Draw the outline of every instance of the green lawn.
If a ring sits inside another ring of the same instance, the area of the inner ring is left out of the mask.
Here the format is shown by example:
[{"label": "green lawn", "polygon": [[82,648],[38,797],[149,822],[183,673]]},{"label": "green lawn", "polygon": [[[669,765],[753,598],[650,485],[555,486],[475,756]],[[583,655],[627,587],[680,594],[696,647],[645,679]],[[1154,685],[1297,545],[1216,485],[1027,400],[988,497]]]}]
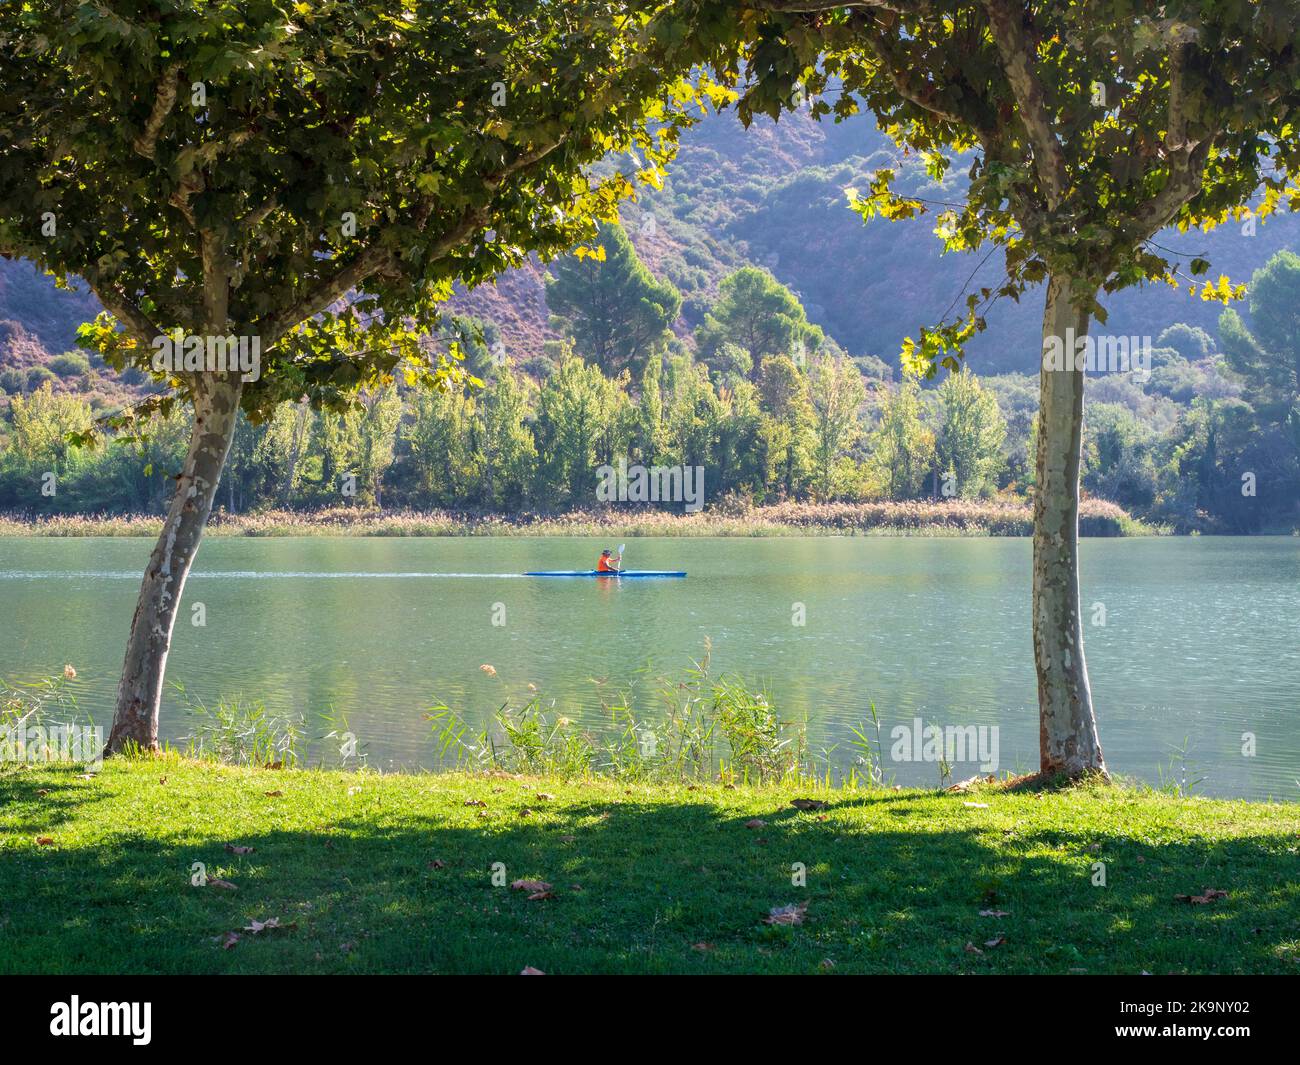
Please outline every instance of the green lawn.
[{"label": "green lawn", "polygon": [[[800,813],[786,791],[449,775],[410,776],[240,769],[168,758],[110,762],[92,779],[69,767],[0,767],[0,971],[11,973],[218,972],[517,972],[530,965],[549,973],[652,972],[1225,973],[1300,972],[1300,806],[1195,800],[1096,786],[1046,793],[821,792],[828,809]],[[504,863],[506,880],[544,879],[555,897],[539,900],[492,882],[493,863]],[[765,925],[770,908],[807,903],[798,926]],[[222,935],[273,917],[291,928],[248,933],[225,950]],[[190,885],[193,862],[237,888]],[[1204,905],[1175,900],[1207,889],[1229,893]],[[795,862],[806,868],[807,887],[791,886]],[[1106,887],[1092,885],[1095,862],[1105,863]]]}]

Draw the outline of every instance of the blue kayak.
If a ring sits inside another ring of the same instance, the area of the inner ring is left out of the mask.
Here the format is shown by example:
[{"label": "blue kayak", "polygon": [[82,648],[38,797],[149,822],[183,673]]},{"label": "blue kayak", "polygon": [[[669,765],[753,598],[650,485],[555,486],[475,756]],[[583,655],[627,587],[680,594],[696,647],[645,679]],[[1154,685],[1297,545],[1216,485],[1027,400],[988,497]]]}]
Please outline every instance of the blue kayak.
[{"label": "blue kayak", "polygon": [[525,573],[524,576],[549,577],[575,577],[638,578],[684,578],[688,574],[683,571],[631,571],[613,572],[591,571],[534,571]]}]

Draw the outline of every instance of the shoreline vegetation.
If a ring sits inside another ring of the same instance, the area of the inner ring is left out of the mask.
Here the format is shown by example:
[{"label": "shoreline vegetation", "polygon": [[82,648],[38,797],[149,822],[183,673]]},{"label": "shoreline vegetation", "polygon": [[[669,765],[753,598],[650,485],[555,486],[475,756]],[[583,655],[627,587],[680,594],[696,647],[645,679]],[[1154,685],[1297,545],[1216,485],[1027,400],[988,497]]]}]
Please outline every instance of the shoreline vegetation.
[{"label": "shoreline vegetation", "polygon": [[[442,536],[567,536],[758,537],[827,535],[930,536],[1029,536],[1032,532],[1032,505],[1022,503],[957,500],[853,503],[783,503],[767,506],[720,507],[689,515],[660,510],[590,509],[553,514],[524,512],[509,515],[448,510],[411,511],[338,507],[311,511],[269,510],[235,515],[215,510],[209,521],[207,535],[268,537],[313,536],[437,537]],[[161,515],[67,514],[44,515],[0,513],[0,536],[105,537],[157,537],[162,527]],[[1086,499],[1079,510],[1081,535],[1100,537],[1167,535],[1171,530],[1135,519],[1119,506],[1103,500]]]},{"label": "shoreline vegetation", "polygon": [[[1300,810],[1294,802],[1201,799],[1173,781],[1160,788],[1091,777],[1063,786],[1032,777],[977,777],[954,784],[941,766],[933,788],[892,785],[877,717],[854,730],[855,769],[836,778],[762,693],[733,678],[710,676],[706,658],[665,691],[665,713],[650,723],[613,708],[614,729],[597,738],[532,702],[502,709],[479,733],[442,704],[424,714],[443,769],[387,772],[369,766],[363,744],[344,765],[305,762],[300,727],[250,703],[199,707],[187,749],[124,754],[94,762],[0,760],[0,972],[19,973],[962,973],[1296,973],[1300,959],[1293,919],[1300,888],[1291,875]],[[77,710],[62,676],[0,694],[0,723],[52,725]],[[80,912],[88,876],[96,879],[93,920],[49,921],[49,914]],[[326,739],[355,735],[340,717]]]}]

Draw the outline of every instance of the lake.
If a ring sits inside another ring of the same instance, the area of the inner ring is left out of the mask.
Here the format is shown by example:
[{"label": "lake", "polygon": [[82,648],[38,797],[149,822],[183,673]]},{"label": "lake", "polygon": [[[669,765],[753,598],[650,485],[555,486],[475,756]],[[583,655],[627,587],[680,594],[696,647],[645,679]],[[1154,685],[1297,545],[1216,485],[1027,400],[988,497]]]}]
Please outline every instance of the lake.
[{"label": "lake", "polygon": [[[712,644],[711,670],[766,684],[783,720],[806,722],[810,743],[841,766],[851,763],[850,727],[863,725],[873,700],[882,720],[887,759],[894,725],[997,726],[999,771],[1037,769],[1037,711],[1030,634],[1030,542],[1022,539],[908,538],[638,539],[627,544],[628,568],[689,570],[687,580],[606,581],[526,578],[524,570],[593,567],[603,543],[582,538],[212,538],[202,548],[177,622],[168,675],[186,694],[169,691],[162,715],[163,738],[179,741],[191,727],[183,704],[239,695],[302,717],[319,753],[329,714],[345,711],[372,767],[434,765],[437,750],[424,712],[441,700],[478,727],[506,700],[521,704],[536,692],[573,720],[597,729],[609,723],[601,707],[630,686],[649,715],[656,703],[657,677],[677,677]],[[1103,747],[1111,771],[1155,782],[1184,775],[1199,794],[1300,799],[1300,538],[1087,539],[1082,548],[1087,653]],[[29,678],[75,665],[78,703],[106,727],[138,585],[152,543],[139,539],[0,538],[0,678]],[[889,760],[885,770],[900,784],[934,784],[940,777],[935,763]],[[954,766],[954,780],[972,775],[979,767],[971,760]],[[203,603],[206,626],[191,624],[195,603]],[[1254,736],[1254,754],[1242,754],[1247,732]]]}]

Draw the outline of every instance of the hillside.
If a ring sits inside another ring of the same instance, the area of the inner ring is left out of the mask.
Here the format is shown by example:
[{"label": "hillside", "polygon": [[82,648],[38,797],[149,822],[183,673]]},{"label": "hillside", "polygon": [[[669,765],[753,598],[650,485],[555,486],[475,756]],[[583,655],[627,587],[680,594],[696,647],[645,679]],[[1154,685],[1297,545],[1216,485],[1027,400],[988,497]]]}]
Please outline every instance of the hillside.
[{"label": "hillside", "polygon": [[[902,338],[941,318],[972,285],[995,283],[1000,265],[995,256],[976,273],[977,257],[941,254],[931,215],[908,222],[863,224],[846,206],[844,192],[882,164],[900,166],[900,189],[931,199],[952,199],[963,178],[960,166],[946,179],[947,188],[933,184],[915,161],[901,160],[868,116],[859,116],[840,124],[817,122],[798,112],[776,123],[760,118],[747,132],[732,113],[710,116],[688,133],[663,190],[644,190],[639,201],[624,207],[624,222],[640,256],[658,276],[671,280],[685,296],[676,331],[685,336],[700,322],[722,276],[745,264],[763,265],[801,296],[811,318],[850,354],[874,354],[894,363]],[[99,309],[89,295],[60,291],[28,264],[0,261],[0,368],[36,365],[73,346],[76,326]],[[472,292],[458,291],[450,308],[496,322],[511,356],[519,361],[540,353],[543,342],[556,336],[548,327],[541,264],[532,263]],[[1243,282],[1277,250],[1300,248],[1300,218],[1282,215],[1247,237],[1233,224],[1209,234],[1163,234],[1158,242],[1181,253],[1184,264],[1195,254],[1210,259],[1213,271]],[[1155,336],[1180,320],[1215,332],[1221,306],[1190,298],[1187,291],[1147,286],[1109,298],[1108,333]],[[1036,369],[1041,299],[1035,294],[1018,305],[1004,301],[989,312],[989,330],[971,345],[970,360],[980,374]]]}]

